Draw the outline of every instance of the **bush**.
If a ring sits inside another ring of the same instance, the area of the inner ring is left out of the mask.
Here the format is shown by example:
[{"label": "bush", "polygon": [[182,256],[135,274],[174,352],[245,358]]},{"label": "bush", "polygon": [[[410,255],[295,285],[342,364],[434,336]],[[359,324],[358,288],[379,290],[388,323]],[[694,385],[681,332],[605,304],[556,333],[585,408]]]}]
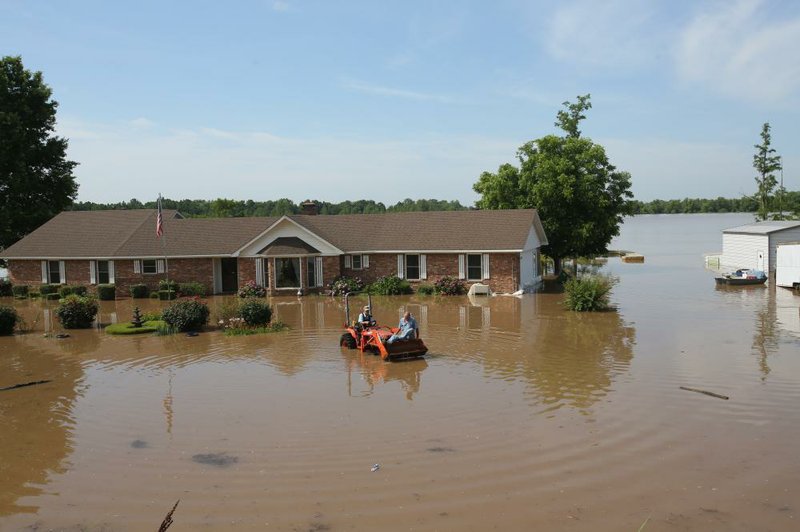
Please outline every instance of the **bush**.
[{"label": "bush", "polygon": [[177,298],[177,293],[173,290],[159,290],[157,293],[158,299],[164,301],[173,300]]},{"label": "bush", "polygon": [[116,290],[114,284],[99,284],[97,287],[97,293],[100,300],[106,301],[115,300],[116,298]]},{"label": "bush", "polygon": [[569,309],[575,311],[597,311],[609,309],[609,296],[612,288],[616,281],[612,277],[595,275],[568,279],[564,285],[565,295],[564,305]]},{"label": "bush", "polygon": [[129,287],[130,293],[133,298],[146,298],[150,295],[150,291],[148,286],[144,284],[134,284]]},{"label": "bush", "polygon": [[12,290],[13,286],[9,280],[5,279],[0,279],[0,297],[8,297],[14,295]]},{"label": "bush", "polygon": [[14,297],[20,299],[27,298],[29,294],[29,285],[14,285],[12,288],[12,293]]},{"label": "bush", "polygon": [[406,281],[395,276],[388,275],[378,279],[368,287],[368,292],[380,295],[399,295],[413,293],[410,284]]},{"label": "bush", "polygon": [[427,284],[422,284],[417,287],[416,293],[422,295],[431,295],[435,293],[435,289],[434,286]]},{"label": "bush", "polygon": [[65,329],[90,328],[98,311],[98,306],[97,302],[93,297],[73,295],[68,296],[61,301],[55,311],[57,317]]},{"label": "bush", "polygon": [[60,287],[59,292],[61,299],[69,295],[74,294],[84,296],[87,292],[87,287],[80,285],[65,285]]},{"label": "bush", "polygon": [[238,294],[239,298],[244,298],[265,297],[267,292],[266,288],[260,285],[254,281],[250,279],[244,286],[239,289]]},{"label": "bush", "polygon": [[160,296],[158,291],[154,291],[149,294],[149,298],[152,299],[160,299]]},{"label": "bush", "polygon": [[357,277],[340,276],[333,281],[329,286],[332,296],[343,295],[352,292],[359,292],[363,290],[365,286],[362,280]]},{"label": "bush", "polygon": [[181,296],[199,296],[203,297],[206,296],[206,290],[205,286],[201,283],[197,282],[190,282],[186,283],[180,283],[178,286],[178,291]]},{"label": "bush", "polygon": [[182,332],[196,330],[202,328],[208,321],[210,312],[208,306],[203,302],[196,298],[190,299],[183,299],[167,307],[162,313],[162,319],[168,326]]},{"label": "bush", "polygon": [[271,320],[272,312],[270,305],[265,302],[258,299],[248,298],[239,305],[239,315],[245,322],[248,326],[260,326],[268,324]]},{"label": "bush", "polygon": [[51,284],[42,284],[39,289],[40,294],[44,297],[50,294],[58,294],[61,285]]},{"label": "bush", "polygon": [[434,284],[434,289],[437,294],[446,295],[464,295],[467,291],[466,286],[464,281],[450,276],[445,276],[438,280]]},{"label": "bush", "polygon": [[50,301],[56,301],[62,299],[59,293],[49,293],[43,296],[45,300]]},{"label": "bush", "polygon": [[177,292],[179,288],[177,281],[163,279],[159,281],[159,290],[171,290]]},{"label": "bush", "polygon": [[10,306],[0,306],[0,335],[9,335],[13,334],[14,329],[19,320],[18,314],[14,308]]}]

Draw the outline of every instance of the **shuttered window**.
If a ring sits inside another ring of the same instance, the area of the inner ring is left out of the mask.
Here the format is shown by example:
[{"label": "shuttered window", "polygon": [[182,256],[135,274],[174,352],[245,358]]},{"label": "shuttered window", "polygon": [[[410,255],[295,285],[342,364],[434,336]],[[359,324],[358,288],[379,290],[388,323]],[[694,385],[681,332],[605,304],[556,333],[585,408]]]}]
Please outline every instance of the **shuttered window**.
[{"label": "shuttered window", "polygon": [[476,281],[483,280],[482,254],[469,254],[466,256],[467,270],[467,280]]}]

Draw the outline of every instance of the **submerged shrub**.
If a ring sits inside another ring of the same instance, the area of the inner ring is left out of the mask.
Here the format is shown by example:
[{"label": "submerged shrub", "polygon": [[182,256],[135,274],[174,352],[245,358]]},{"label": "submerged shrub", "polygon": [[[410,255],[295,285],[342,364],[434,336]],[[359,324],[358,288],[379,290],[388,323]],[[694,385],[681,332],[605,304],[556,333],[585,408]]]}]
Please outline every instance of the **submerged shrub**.
[{"label": "submerged shrub", "polygon": [[159,281],[159,290],[171,290],[177,292],[179,288],[177,281],[163,279]]},{"label": "submerged shrub", "polygon": [[248,298],[239,305],[239,315],[245,322],[248,326],[259,326],[268,324],[271,320],[272,312],[270,305],[263,301],[253,298]]},{"label": "submerged shrub", "polygon": [[565,295],[564,305],[570,310],[577,311],[597,311],[609,309],[609,298],[611,290],[616,281],[612,278],[607,276],[594,275],[568,279],[564,285]]},{"label": "submerged shrub", "polygon": [[13,287],[12,283],[6,279],[0,279],[0,297],[8,297],[13,295],[12,289]]},{"label": "submerged shrub", "polygon": [[389,275],[378,279],[368,287],[368,292],[379,295],[399,295],[413,293],[410,284],[406,281],[395,276]]},{"label": "submerged shrub", "polygon": [[261,298],[266,296],[267,292],[266,288],[252,280],[250,280],[243,286],[238,290],[238,296],[241,298]]},{"label": "submerged shrub", "polygon": [[97,287],[97,293],[100,300],[106,301],[115,300],[116,298],[116,290],[114,284],[99,284]]},{"label": "submerged shrub", "polygon": [[157,295],[158,299],[164,301],[173,300],[177,298],[177,293],[173,290],[158,290]]},{"label": "submerged shrub", "polygon": [[55,314],[65,329],[90,328],[98,311],[98,303],[93,297],[85,296],[80,296],[72,294],[63,299],[55,310]]},{"label": "submerged shrub", "polygon": [[352,292],[358,292],[364,290],[364,283],[359,277],[353,277],[341,276],[332,281],[329,287],[332,296],[343,295]]},{"label": "submerged shrub", "polygon": [[27,298],[29,294],[29,285],[14,285],[12,288],[12,293],[15,298],[22,299]]},{"label": "submerged shrub", "polygon": [[417,287],[416,293],[422,295],[432,295],[435,293],[435,289],[433,285],[426,284],[422,284]]},{"label": "submerged shrub", "polygon": [[150,295],[150,291],[148,286],[144,284],[133,284],[135,285],[130,285],[129,289],[132,297],[135,298],[146,298]]},{"label": "submerged shrub", "polygon": [[179,300],[162,311],[162,318],[165,323],[171,327],[181,332],[196,330],[202,328],[208,321],[210,312],[208,306],[202,301],[197,298]]},{"label": "submerged shrub", "polygon": [[60,287],[59,293],[62,298],[72,294],[81,295],[81,296],[86,295],[87,291],[87,287],[80,285],[65,285]]},{"label": "submerged shrub", "polygon": [[46,296],[50,294],[58,294],[61,285],[53,284],[42,284],[39,289],[39,291],[42,296]]},{"label": "submerged shrub", "polygon": [[189,282],[185,283],[180,283],[178,286],[178,291],[181,296],[190,297],[198,296],[203,297],[207,295],[205,286],[201,283],[197,282]]},{"label": "submerged shrub", "polygon": [[446,295],[462,295],[467,292],[466,285],[464,281],[451,276],[445,276],[438,280],[434,284],[434,289],[437,294]]},{"label": "submerged shrub", "polygon": [[19,320],[19,316],[14,308],[10,306],[0,306],[0,335],[9,335],[13,334],[14,329]]}]

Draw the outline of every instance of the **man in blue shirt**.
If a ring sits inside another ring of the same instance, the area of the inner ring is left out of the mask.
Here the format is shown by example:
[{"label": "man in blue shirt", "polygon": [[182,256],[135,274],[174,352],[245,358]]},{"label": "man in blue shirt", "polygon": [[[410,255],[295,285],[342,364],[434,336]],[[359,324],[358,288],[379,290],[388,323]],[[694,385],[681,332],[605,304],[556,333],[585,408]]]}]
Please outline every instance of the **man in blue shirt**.
[{"label": "man in blue shirt", "polygon": [[410,312],[406,312],[400,321],[398,327],[400,330],[391,336],[387,341],[387,343],[392,343],[396,341],[400,341],[413,339],[417,337],[417,330],[418,328],[416,320],[412,316]]}]

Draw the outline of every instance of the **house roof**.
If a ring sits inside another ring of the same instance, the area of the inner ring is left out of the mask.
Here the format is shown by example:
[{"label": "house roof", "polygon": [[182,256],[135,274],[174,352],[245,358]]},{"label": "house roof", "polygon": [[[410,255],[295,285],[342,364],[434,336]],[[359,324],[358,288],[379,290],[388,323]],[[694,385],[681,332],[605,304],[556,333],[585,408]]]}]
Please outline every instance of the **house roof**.
[{"label": "house roof", "polygon": [[800,227],[800,221],[795,220],[793,221],[769,221],[757,222],[728,229],[723,230],[723,233],[729,233],[765,235],[793,228]]},{"label": "house roof", "polygon": [[[177,211],[164,211],[164,236],[155,238],[156,210],[145,210],[69,211],[61,213],[1,253],[0,257],[11,259],[183,257],[204,256],[234,256],[283,218],[271,217],[207,218],[182,218]],[[542,242],[547,243],[536,210],[520,210],[421,212],[351,215],[295,215],[286,217],[344,252],[461,251],[521,251],[533,226]],[[316,249],[299,238],[280,237],[260,251],[272,255],[276,253],[296,254],[315,253]]]},{"label": "house roof", "polygon": [[279,237],[274,240],[264,248],[258,252],[259,255],[274,256],[316,254],[320,251],[297,237]]}]

